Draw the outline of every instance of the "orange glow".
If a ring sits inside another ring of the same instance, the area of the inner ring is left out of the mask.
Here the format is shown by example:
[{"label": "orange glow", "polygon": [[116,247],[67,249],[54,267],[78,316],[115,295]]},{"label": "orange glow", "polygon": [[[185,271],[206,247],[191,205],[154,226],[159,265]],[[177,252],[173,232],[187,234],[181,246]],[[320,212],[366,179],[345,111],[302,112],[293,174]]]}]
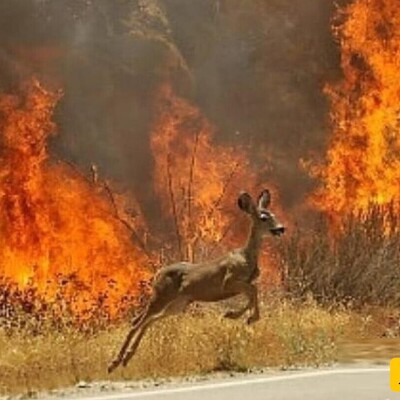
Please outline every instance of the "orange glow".
[{"label": "orange glow", "polygon": [[326,164],[313,167],[311,172],[322,181],[322,185],[313,198],[314,203],[319,209],[324,211],[337,223],[345,213],[364,213],[370,204],[385,205],[399,198],[400,192],[400,20],[400,8],[397,0],[356,0],[342,10],[339,16],[344,21],[335,31],[341,47],[341,63],[343,71],[343,80],[335,86],[329,86],[326,90],[331,102],[332,110],[331,114],[333,133],[329,146]]},{"label": "orange glow", "polygon": [[92,308],[101,303],[102,309],[111,316],[120,311],[123,298],[137,296],[139,282],[148,278],[144,265],[145,257],[140,251],[132,246],[129,235],[120,222],[115,219],[112,206],[108,200],[95,186],[64,164],[56,163],[49,159],[46,144],[50,136],[55,133],[55,125],[51,120],[52,112],[61,94],[45,91],[38,82],[32,81],[19,96],[3,95],[0,99],[0,126],[1,132],[0,177],[0,274],[2,282],[17,284],[20,289],[27,286],[35,288],[38,294],[47,301],[54,301],[62,284],[64,300],[69,304],[72,313],[77,313],[84,318],[90,315]]},{"label": "orange glow", "polygon": [[[204,260],[242,244],[247,234],[247,219],[237,210],[236,199],[239,191],[245,189],[254,193],[264,187],[258,180],[262,167],[256,170],[250,166],[250,158],[245,149],[213,143],[214,129],[197,108],[178,96],[167,86],[161,89],[157,98],[156,116],[151,136],[151,147],[154,158],[154,183],[155,191],[164,211],[161,224],[167,231],[157,238],[148,231],[148,226],[135,198],[117,195],[110,197],[109,185],[101,185],[96,168],[92,167],[92,178],[88,179],[67,164],[51,159],[48,154],[47,141],[57,131],[51,115],[62,94],[47,91],[34,79],[17,95],[4,95],[0,97],[0,137],[2,148],[0,155],[0,285],[9,285],[27,293],[31,290],[45,303],[60,304],[60,313],[66,309],[80,320],[91,319],[99,310],[112,318],[119,315],[137,300],[141,283],[150,280],[152,273],[148,267],[155,259],[151,254],[160,253],[162,263],[184,259],[194,261]],[[277,277],[275,263],[271,263],[271,255],[264,250],[260,264],[264,283]],[[131,237],[125,223],[129,218],[129,204],[134,204],[135,214],[130,221],[137,233],[137,239],[146,245],[147,255]],[[181,246],[174,246],[179,235]],[[161,239],[165,243],[160,250]]]},{"label": "orange glow", "polygon": [[[247,233],[247,219],[243,217],[237,208],[236,199],[240,190],[247,190],[256,196],[262,187],[271,187],[259,181],[260,174],[269,162],[264,159],[264,163],[257,171],[254,167],[255,159],[251,165],[250,158],[246,148],[215,143],[215,129],[196,107],[174,93],[170,87],[166,85],[159,92],[157,117],[151,134],[151,146],[154,158],[154,180],[155,190],[159,197],[165,213],[170,222],[170,226],[175,226],[175,231],[169,231],[169,238],[175,238],[175,244],[180,237],[180,252],[179,244],[176,246],[184,259],[198,261],[209,257],[211,249],[233,248],[242,245]],[[268,255],[264,251],[260,265],[265,275],[270,275],[272,268]],[[274,196],[275,210],[277,202]]]}]

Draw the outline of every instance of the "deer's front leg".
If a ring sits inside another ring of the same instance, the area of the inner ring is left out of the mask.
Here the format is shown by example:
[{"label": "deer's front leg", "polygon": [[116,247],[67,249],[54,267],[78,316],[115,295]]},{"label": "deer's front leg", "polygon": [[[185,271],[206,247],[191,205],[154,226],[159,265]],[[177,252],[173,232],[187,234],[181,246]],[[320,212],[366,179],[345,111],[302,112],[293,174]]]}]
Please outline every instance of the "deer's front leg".
[{"label": "deer's front leg", "polygon": [[[234,297],[235,295],[241,294],[241,290],[238,286],[236,289],[237,284],[232,275],[229,271],[227,275],[226,275],[222,285],[222,290],[224,293],[227,292],[232,292]],[[239,318],[246,312],[249,307],[249,302],[247,302],[245,306],[239,309],[235,310],[231,310],[227,311],[224,315],[224,318],[234,319],[238,319]]]},{"label": "deer's front leg", "polygon": [[224,318],[233,319],[237,319],[241,317],[247,310],[248,309],[248,305],[246,303],[246,306],[237,310],[231,310],[227,311],[224,315]]},{"label": "deer's front leg", "polygon": [[251,324],[259,320],[260,318],[259,306],[258,299],[258,291],[256,286],[249,284],[250,287],[247,294],[249,298],[249,309],[252,308],[253,310],[252,314],[250,316],[247,321],[248,324]]},{"label": "deer's front leg", "polygon": [[224,315],[225,318],[232,319],[237,319],[241,317],[251,306],[251,303],[248,299],[244,307],[242,307],[236,310],[231,310],[227,311]]},{"label": "deer's front leg", "polygon": [[258,293],[257,288],[253,285],[243,281],[227,280],[224,285],[224,290],[225,290],[231,293],[239,294],[243,293],[248,299],[247,304],[242,308],[238,310],[228,312],[224,315],[228,318],[233,318],[233,319],[241,317],[247,310],[252,309],[253,311],[249,318],[247,322],[250,324],[256,322],[259,318]]}]

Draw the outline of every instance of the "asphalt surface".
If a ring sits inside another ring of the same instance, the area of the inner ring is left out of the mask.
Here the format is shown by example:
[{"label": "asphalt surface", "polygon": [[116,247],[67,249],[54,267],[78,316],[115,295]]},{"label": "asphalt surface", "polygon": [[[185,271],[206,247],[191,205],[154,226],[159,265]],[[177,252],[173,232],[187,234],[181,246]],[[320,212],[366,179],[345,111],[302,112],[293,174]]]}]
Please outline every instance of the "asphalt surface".
[{"label": "asphalt surface", "polygon": [[389,377],[389,370],[385,367],[373,367],[369,368],[348,368],[279,373],[274,375],[266,375],[237,379],[217,381],[210,381],[198,384],[128,392],[115,393],[103,395],[84,397],[85,400],[165,400],[283,400],[391,400],[400,399],[400,392],[396,393],[390,390]]}]

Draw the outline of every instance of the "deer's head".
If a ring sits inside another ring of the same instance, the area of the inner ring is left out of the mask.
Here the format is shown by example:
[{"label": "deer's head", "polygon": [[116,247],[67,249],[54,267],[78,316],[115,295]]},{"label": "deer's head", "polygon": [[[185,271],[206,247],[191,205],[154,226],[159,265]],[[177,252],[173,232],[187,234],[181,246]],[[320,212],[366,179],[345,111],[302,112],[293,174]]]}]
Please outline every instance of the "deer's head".
[{"label": "deer's head", "polygon": [[277,219],[273,213],[269,209],[271,201],[271,196],[270,191],[266,189],[261,192],[258,198],[257,203],[254,202],[250,194],[246,192],[242,192],[239,196],[238,201],[238,205],[240,209],[250,215],[252,219],[254,224],[264,233],[268,232],[275,236],[280,236],[285,232],[285,228]]}]

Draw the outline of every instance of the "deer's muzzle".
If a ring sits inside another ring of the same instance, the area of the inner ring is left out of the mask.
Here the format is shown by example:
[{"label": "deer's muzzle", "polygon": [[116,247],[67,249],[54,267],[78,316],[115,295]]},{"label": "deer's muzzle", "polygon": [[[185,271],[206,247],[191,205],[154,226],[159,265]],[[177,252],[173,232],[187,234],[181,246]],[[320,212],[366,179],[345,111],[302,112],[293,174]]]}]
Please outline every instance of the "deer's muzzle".
[{"label": "deer's muzzle", "polygon": [[281,226],[279,227],[278,227],[270,229],[270,232],[275,236],[280,236],[284,234],[286,229],[284,228],[286,227]]}]

